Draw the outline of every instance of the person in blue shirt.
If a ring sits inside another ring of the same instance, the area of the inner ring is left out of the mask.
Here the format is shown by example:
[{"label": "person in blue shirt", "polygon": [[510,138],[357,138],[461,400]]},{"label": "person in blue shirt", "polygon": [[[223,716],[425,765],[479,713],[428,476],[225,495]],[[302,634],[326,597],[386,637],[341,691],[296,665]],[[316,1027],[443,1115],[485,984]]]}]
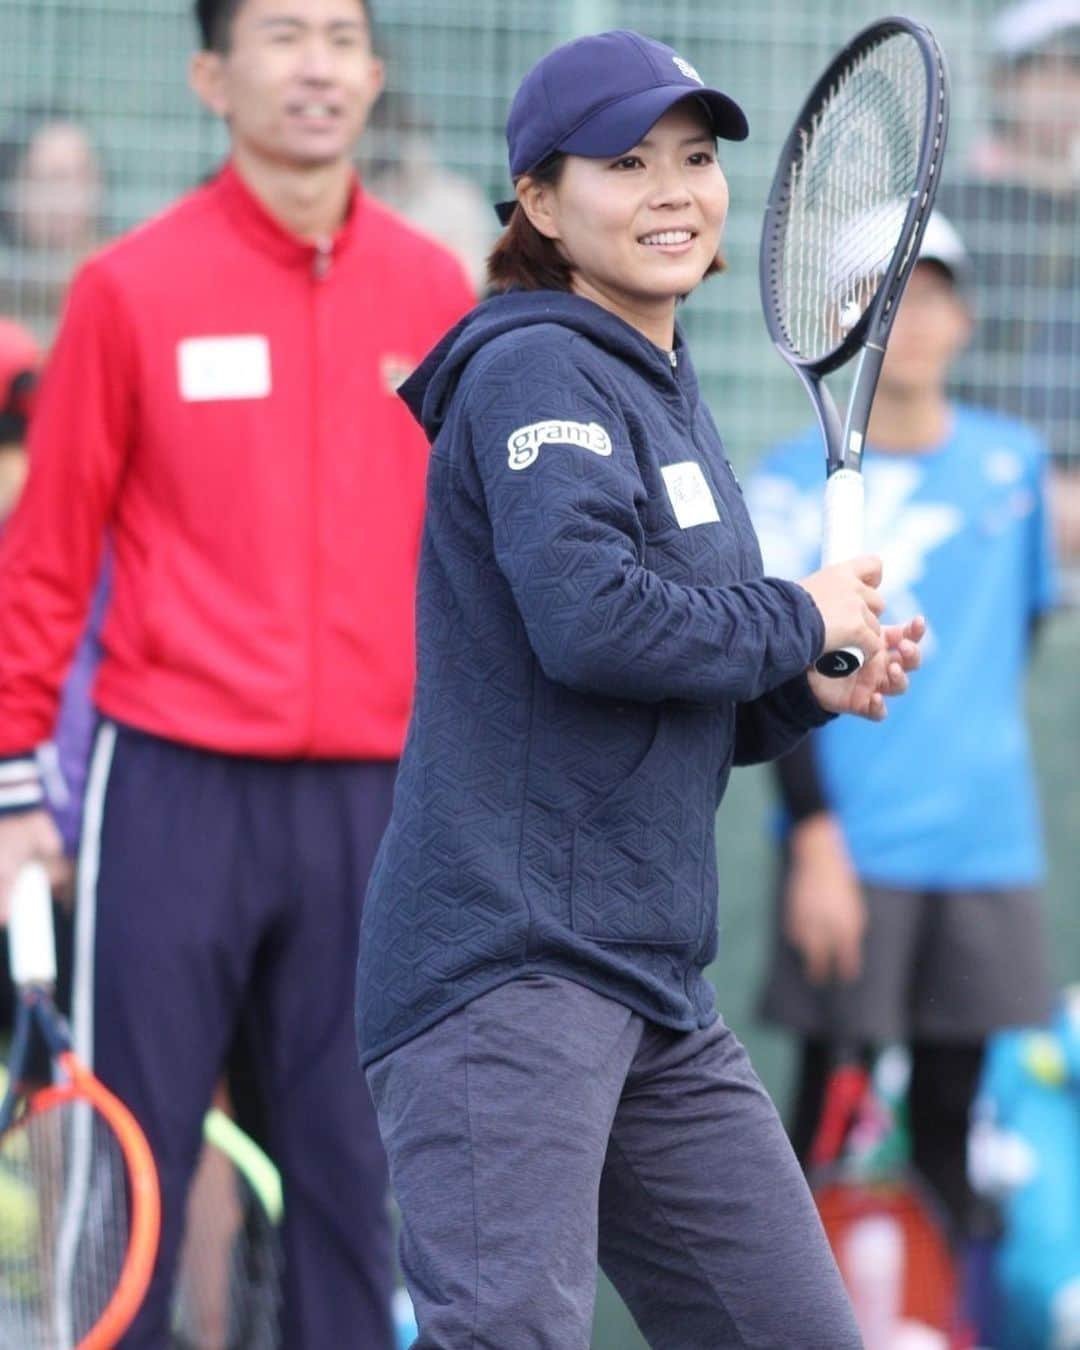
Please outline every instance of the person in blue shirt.
[{"label": "person in blue shirt", "polygon": [[[704,970],[717,950],[715,813],[733,765],[775,757],[837,712],[878,720],[917,664],[921,619],[881,628],[878,559],[867,556],[792,582],[764,576],[755,533],[675,319],[677,301],[716,269],[728,197],[715,139],[746,136],[743,112],[669,47],[625,30],[580,39],[550,52],[522,81],[506,127],[516,194],[488,268],[496,294],[450,332],[401,390],[433,441],[418,594],[418,686],[391,817],[365,899],[358,981],[358,1035],[402,1218],[401,1265],[419,1317],[418,1347],[588,1347],[599,1257],[653,1347],[776,1345],[852,1350],[862,1343],[808,1191],[773,1107],[717,1010]],[[808,672],[821,650],[855,641],[870,657],[861,674],[833,682]]]},{"label": "person in blue shirt", "polygon": [[[972,318],[964,293],[971,269],[963,242],[943,214],[933,214],[895,323],[873,408],[864,463],[868,538],[884,559],[885,616],[917,610],[928,619],[918,686],[872,737],[851,718],[824,727],[778,765],[788,824],[776,937],[761,1003],[766,1018],[800,1034],[802,1059],[791,1135],[801,1158],[809,1153],[833,1048],[908,1042],[913,1055],[909,1097],[914,1162],[942,1199],[959,1237],[971,1210],[965,1165],[967,1127],[986,1035],[997,1027],[1042,1022],[1050,1004],[1038,893],[1045,865],[1024,709],[1024,681],[1034,625],[1054,602],[1055,584],[1045,486],[1046,456],[1036,433],[1015,420],[950,401],[945,389],[949,369],[971,336]],[[785,576],[813,566],[820,536],[821,448],[816,429],[771,452],[749,483],[748,499],[768,567]]]}]

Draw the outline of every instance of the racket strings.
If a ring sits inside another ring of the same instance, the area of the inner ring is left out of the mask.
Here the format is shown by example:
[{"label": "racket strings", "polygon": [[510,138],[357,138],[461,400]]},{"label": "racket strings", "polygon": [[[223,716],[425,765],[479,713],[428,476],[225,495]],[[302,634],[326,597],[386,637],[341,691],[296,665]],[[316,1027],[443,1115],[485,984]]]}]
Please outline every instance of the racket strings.
[{"label": "racket strings", "polygon": [[96,1326],[118,1283],[128,1247],[128,1203],[124,1155],[111,1128],[88,1103],[68,1101],[23,1117],[0,1138],[0,1350],[55,1350],[75,1346]]},{"label": "racket strings", "polygon": [[901,236],[911,196],[917,183],[926,114],[927,74],[919,45],[909,34],[899,31],[863,52],[834,82],[821,108],[802,132],[800,152],[790,175],[788,208],[782,240],[779,317],[791,349],[803,359],[818,360],[837,347],[871,303]]},{"label": "racket strings", "polygon": [[[897,1283],[896,1311],[901,1319],[947,1334],[956,1328],[958,1275],[945,1230],[933,1204],[912,1179],[901,1176],[865,1182],[843,1175],[816,1184],[815,1198],[825,1231],[858,1314],[868,1294],[880,1300],[880,1281],[889,1266]],[[892,1240],[881,1243],[883,1226]],[[888,1247],[892,1247],[892,1260],[888,1259]]]}]

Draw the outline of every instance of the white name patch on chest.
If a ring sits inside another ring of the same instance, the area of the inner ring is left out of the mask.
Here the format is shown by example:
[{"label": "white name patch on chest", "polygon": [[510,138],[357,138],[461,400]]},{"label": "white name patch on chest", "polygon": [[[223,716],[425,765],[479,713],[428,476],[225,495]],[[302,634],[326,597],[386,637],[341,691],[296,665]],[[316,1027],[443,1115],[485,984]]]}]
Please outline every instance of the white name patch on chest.
[{"label": "white name patch on chest", "polygon": [[720,517],[708,483],[699,464],[693,460],[660,467],[666,488],[678,525],[684,529],[703,524],[719,522]]},{"label": "white name patch on chest", "polygon": [[182,399],[191,402],[258,399],[269,397],[272,386],[269,339],[260,335],[214,337],[192,337],[179,342],[177,352],[179,386]]}]

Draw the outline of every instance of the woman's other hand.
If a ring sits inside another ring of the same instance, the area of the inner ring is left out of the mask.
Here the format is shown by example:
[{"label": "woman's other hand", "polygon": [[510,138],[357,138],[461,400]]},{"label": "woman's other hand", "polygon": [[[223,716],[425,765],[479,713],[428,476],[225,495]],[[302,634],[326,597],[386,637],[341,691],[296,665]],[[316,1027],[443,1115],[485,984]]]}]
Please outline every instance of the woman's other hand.
[{"label": "woman's other hand", "polygon": [[822,676],[812,668],[807,672],[811,689],[821,708],[834,713],[848,713],[874,721],[883,721],[887,715],[886,698],[903,694],[909,687],[909,674],[918,669],[921,661],[920,643],[926,631],[926,620],[921,616],[917,616],[903,624],[889,625],[879,629],[880,649],[867,659],[858,672],[841,679]]}]

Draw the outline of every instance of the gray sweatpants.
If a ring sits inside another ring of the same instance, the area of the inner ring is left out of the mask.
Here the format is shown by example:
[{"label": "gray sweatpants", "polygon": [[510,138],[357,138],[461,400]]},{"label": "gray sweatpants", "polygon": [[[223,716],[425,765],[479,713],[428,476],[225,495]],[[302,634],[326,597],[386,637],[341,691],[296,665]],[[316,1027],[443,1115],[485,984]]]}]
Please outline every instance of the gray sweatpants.
[{"label": "gray sweatpants", "polygon": [[860,1335],[808,1190],[772,1104],[735,1036],[720,1021],[705,1031],[671,1032],[576,983],[535,973],[503,984],[369,1067],[368,1074],[402,1218],[401,1261],[421,1329],[413,1350],[587,1350],[593,1316],[597,1257],[654,1350],[719,1350],[732,1346],[775,1350],[861,1350]]}]

